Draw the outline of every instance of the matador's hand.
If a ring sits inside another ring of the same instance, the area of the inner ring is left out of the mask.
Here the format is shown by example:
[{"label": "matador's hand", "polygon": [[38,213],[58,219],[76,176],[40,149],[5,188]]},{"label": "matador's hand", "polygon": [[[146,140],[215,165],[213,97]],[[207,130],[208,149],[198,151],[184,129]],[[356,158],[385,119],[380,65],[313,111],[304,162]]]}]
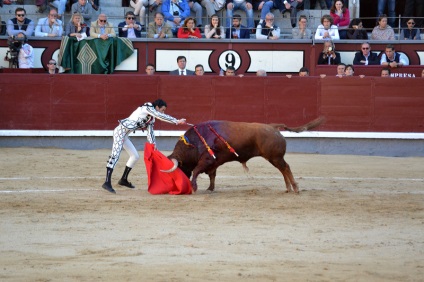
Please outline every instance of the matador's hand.
[{"label": "matador's hand", "polygon": [[186,119],[182,118],[184,119],[177,120],[177,125],[186,124]]}]

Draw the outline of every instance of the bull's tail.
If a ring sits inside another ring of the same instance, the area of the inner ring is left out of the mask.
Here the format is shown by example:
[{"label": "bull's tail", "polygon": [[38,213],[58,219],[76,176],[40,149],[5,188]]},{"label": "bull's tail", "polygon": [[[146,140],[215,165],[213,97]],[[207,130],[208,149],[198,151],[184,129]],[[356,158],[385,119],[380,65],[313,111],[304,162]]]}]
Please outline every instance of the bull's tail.
[{"label": "bull's tail", "polygon": [[272,126],[280,130],[283,129],[287,131],[295,132],[299,133],[300,132],[307,131],[317,127],[323,123],[325,122],[325,118],[322,116],[315,119],[304,125],[297,127],[289,127],[284,124],[269,124]]}]

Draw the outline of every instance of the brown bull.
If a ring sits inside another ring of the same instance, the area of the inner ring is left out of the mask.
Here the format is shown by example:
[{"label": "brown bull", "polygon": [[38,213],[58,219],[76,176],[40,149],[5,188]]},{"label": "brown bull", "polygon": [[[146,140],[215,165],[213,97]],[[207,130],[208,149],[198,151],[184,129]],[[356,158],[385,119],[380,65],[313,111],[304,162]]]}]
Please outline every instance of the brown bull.
[{"label": "brown bull", "polygon": [[[184,136],[177,143],[172,153],[169,157],[174,163],[174,167],[166,172],[174,171],[178,167],[190,178],[193,173],[191,183],[194,191],[197,191],[197,178],[200,173],[205,173],[209,175],[210,183],[208,190],[213,191],[215,187],[215,180],[217,168],[226,162],[235,161],[242,163],[243,167],[247,170],[246,162],[253,157],[260,156],[267,160],[283,174],[286,186],[287,192],[294,190],[298,194],[298,187],[295,181],[289,166],[284,159],[286,148],[286,142],[284,137],[280,134],[280,129],[295,132],[300,132],[312,129],[320,125],[325,120],[322,118],[318,118],[302,126],[292,128],[282,124],[268,124],[222,121],[209,121],[195,125],[185,132]],[[235,154],[231,149],[235,149]]]}]

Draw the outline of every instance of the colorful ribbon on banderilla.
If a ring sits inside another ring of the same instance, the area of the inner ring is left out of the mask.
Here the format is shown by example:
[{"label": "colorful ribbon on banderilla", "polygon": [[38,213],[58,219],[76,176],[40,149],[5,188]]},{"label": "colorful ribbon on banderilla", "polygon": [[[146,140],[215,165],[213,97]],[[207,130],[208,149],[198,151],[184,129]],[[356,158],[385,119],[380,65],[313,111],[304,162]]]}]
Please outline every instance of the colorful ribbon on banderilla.
[{"label": "colorful ribbon on banderilla", "polygon": [[238,158],[239,156],[236,152],[222,136],[218,134],[214,128],[210,125],[208,125],[208,127],[222,142],[226,145],[230,152],[235,154]]},{"label": "colorful ribbon on banderilla", "polygon": [[[230,152],[234,154],[238,157],[239,156],[236,152],[224,138],[210,125],[208,125],[209,130],[211,130],[218,138],[220,140],[226,145]],[[216,159],[216,157],[213,151],[207,143],[203,136],[200,133],[197,128],[197,126],[193,126],[194,131],[195,131],[199,138],[202,142],[206,148],[209,154],[215,159]],[[181,140],[187,145],[191,145],[188,140],[186,136],[182,135],[184,136],[181,136]]]}]

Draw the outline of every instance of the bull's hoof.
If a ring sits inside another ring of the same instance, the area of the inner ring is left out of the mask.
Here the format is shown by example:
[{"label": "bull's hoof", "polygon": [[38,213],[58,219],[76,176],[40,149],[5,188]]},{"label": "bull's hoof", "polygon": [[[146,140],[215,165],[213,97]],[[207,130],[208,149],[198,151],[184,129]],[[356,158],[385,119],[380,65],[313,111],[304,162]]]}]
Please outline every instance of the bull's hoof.
[{"label": "bull's hoof", "polygon": [[112,193],[115,193],[116,195],[116,192],[112,187],[110,183],[106,182],[102,185],[102,189],[103,188],[108,191]]},{"label": "bull's hoof", "polygon": [[119,185],[127,187],[132,189],[136,187],[135,186],[131,184],[133,183],[129,182],[127,181],[129,180],[124,179],[120,179],[118,182]]}]

